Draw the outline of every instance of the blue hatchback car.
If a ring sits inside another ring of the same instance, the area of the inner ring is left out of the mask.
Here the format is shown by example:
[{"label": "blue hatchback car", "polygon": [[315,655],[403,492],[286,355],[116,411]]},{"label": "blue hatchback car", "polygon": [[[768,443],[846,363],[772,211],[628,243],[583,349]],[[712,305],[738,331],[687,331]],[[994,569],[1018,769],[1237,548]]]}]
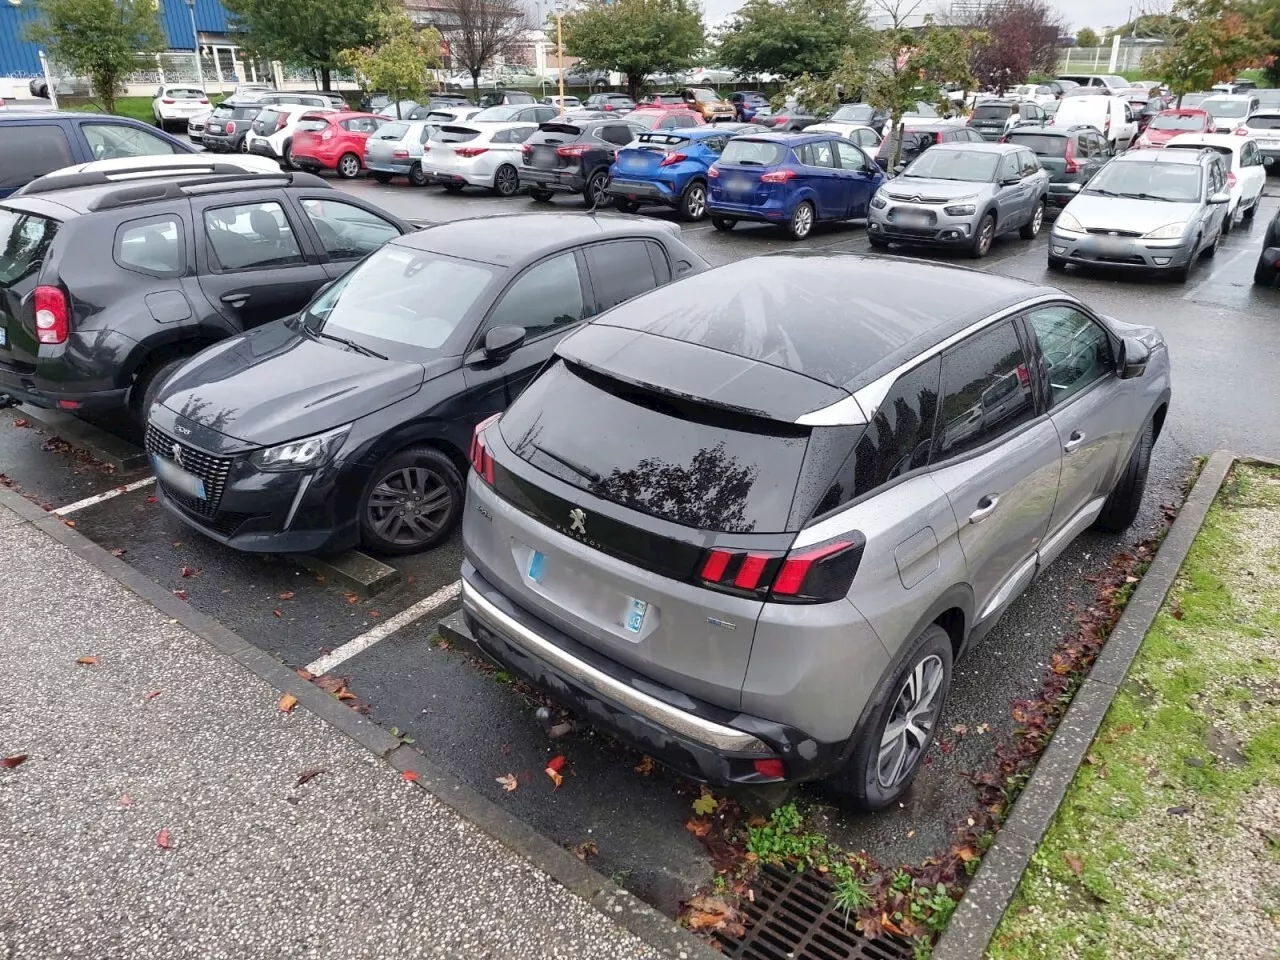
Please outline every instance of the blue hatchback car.
[{"label": "blue hatchback car", "polygon": [[860,147],[833,134],[800,132],[741,135],[728,142],[716,163],[707,172],[710,185],[708,211],[717,230],[730,231],[740,219],[785,225],[795,240],[809,236],[816,222],[864,218],[869,215],[871,198],[886,178],[882,170]]},{"label": "blue hatchback car", "polygon": [[705,217],[707,208],[707,170],[718,158],[733,136],[731,132],[711,126],[706,126],[642,133],[636,141],[619,151],[610,170],[609,194],[620,211],[632,213],[645,204],[659,204],[678,209],[684,220],[697,221]]}]

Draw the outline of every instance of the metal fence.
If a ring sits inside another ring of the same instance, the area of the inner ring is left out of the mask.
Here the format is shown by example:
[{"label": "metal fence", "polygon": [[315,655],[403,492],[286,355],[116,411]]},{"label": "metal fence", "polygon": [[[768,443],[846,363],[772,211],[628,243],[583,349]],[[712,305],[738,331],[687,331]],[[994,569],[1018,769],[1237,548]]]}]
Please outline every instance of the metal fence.
[{"label": "metal fence", "polygon": [[1122,43],[1117,52],[1117,59],[1114,71],[1110,68],[1112,50],[1111,46],[1091,48],[1064,48],[1058,64],[1059,74],[1076,73],[1101,74],[1142,69],[1142,63],[1144,59],[1162,49],[1163,44],[1138,44]]}]

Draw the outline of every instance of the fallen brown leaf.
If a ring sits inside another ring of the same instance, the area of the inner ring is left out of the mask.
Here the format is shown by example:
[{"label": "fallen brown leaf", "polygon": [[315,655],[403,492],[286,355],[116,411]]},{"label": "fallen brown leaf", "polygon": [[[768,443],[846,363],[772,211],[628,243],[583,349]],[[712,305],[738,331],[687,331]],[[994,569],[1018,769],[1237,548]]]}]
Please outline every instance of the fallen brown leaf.
[{"label": "fallen brown leaf", "polygon": [[13,426],[17,428],[24,428],[29,426],[29,421],[24,418],[20,418],[13,421]]},{"label": "fallen brown leaf", "polygon": [[356,700],[356,696],[345,687],[343,687],[333,695],[340,701]]},{"label": "fallen brown leaf", "polygon": [[295,595],[294,591],[284,591],[278,595],[278,599],[283,601],[287,601],[293,599]]},{"label": "fallen brown leaf", "polygon": [[132,806],[133,802],[132,796],[126,793],[121,796],[118,801],[119,806],[127,808]]},{"label": "fallen brown leaf", "polygon": [[279,609],[274,609],[273,612],[274,617],[278,618],[282,618],[282,611]]},{"label": "fallen brown leaf", "polygon": [[316,768],[303,771],[298,776],[295,786],[302,786],[319,775],[327,772],[327,770],[320,768]]},{"label": "fallen brown leaf", "polygon": [[418,772],[411,770],[407,770],[402,773],[402,777],[405,781],[412,782],[417,782],[419,778]]},{"label": "fallen brown leaf", "polygon": [[712,825],[710,821],[694,818],[687,821],[685,825],[686,829],[695,836],[700,838],[704,837],[710,832]]},{"label": "fallen brown leaf", "polygon": [[954,852],[962,862],[967,863],[979,858],[981,854],[973,848],[967,846],[965,847],[955,848]]},{"label": "fallen brown leaf", "polygon": [[286,693],[279,699],[278,708],[280,712],[288,713],[292,711],[298,702],[296,697],[292,694]]},{"label": "fallen brown leaf", "polygon": [[585,862],[588,858],[598,855],[599,851],[598,844],[594,841],[589,840],[578,844],[572,848],[572,852],[575,857],[581,861]]},{"label": "fallen brown leaf", "polygon": [[198,576],[202,571],[201,569],[183,565],[180,569],[180,576],[183,578],[190,578]]},{"label": "fallen brown leaf", "polygon": [[303,668],[296,668],[295,673],[302,679],[308,681],[312,680],[313,676],[310,672]]},{"label": "fallen brown leaf", "polygon": [[1083,863],[1079,858],[1071,855],[1065,855],[1066,863],[1073,874],[1078,877],[1083,873]]},{"label": "fallen brown leaf", "polygon": [[368,615],[371,618],[379,618],[381,615],[379,611],[374,610],[369,612]]},{"label": "fallen brown leaf", "polygon": [[188,594],[186,590],[182,589],[174,589],[172,592],[175,597],[183,601],[188,601]]},{"label": "fallen brown leaf", "polygon": [[952,732],[961,737],[967,734],[968,730],[966,725],[962,724],[957,724],[951,727]]},{"label": "fallen brown leaf", "polygon": [[97,666],[99,661],[97,655],[86,655],[77,658],[75,662],[79,665],[86,666]]},{"label": "fallen brown leaf", "polygon": [[161,694],[161,690],[154,690],[146,694],[144,698],[147,701],[153,700]]},{"label": "fallen brown leaf", "polygon": [[180,548],[184,545],[182,541],[175,541],[170,544],[174,548]]},{"label": "fallen brown leaf", "polygon": [[110,552],[112,556],[118,558],[124,555],[126,551],[121,548],[113,548]]},{"label": "fallen brown leaf", "polygon": [[155,838],[156,844],[163,849],[168,850],[173,848],[173,844],[170,831],[168,827],[160,829]]},{"label": "fallen brown leaf", "polygon": [[22,754],[20,755],[13,755],[0,759],[0,768],[7,769],[13,769],[19,766],[28,760],[28,755]]},{"label": "fallen brown leaf", "polygon": [[495,778],[496,782],[500,784],[506,792],[513,792],[519,787],[519,779],[512,774],[508,773],[501,777]]},{"label": "fallen brown leaf", "polygon": [[349,604],[357,604],[360,599],[358,595],[352,592],[347,591],[345,595],[346,597],[346,602]]},{"label": "fallen brown leaf", "polygon": [[64,524],[72,529],[76,526],[76,522],[73,520],[63,520]]},{"label": "fallen brown leaf", "polygon": [[640,763],[634,767],[634,772],[644,776],[650,775],[654,768],[654,762],[652,758],[646,755],[642,759]]}]

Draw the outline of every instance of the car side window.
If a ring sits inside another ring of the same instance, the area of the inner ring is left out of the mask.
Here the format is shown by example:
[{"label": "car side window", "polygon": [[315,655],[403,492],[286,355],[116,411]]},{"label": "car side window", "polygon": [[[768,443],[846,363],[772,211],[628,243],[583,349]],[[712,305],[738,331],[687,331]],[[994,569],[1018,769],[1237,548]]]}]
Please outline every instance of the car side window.
[{"label": "car side window", "polygon": [[867,167],[867,161],[861,150],[851,144],[836,140],[836,150],[838,155],[840,167],[847,170],[856,171],[865,171]]},{"label": "car side window", "polygon": [[622,240],[592,245],[586,249],[586,260],[599,311],[604,311],[658,285],[645,243],[641,240]]},{"label": "car side window", "polygon": [[998,180],[1003,181],[1017,179],[1021,179],[1021,173],[1020,164],[1015,152],[1003,155],[999,167]]},{"label": "car side window", "polygon": [[630,130],[627,126],[619,124],[610,124],[600,129],[599,134],[605,141],[615,145],[624,146],[629,143],[633,138]]},{"label": "car side window", "polygon": [[399,229],[392,223],[353,204],[331,199],[308,198],[300,201],[303,209],[316,231],[329,258],[341,260],[361,258],[401,234]]},{"label": "car side window", "polygon": [[860,496],[903,474],[927,464],[934,435],[939,393],[941,358],[935,357],[901,376],[890,389],[855,449],[855,467],[851,497]]},{"label": "car side window", "polygon": [[209,243],[217,263],[223,271],[229,271],[304,263],[300,247],[283,209],[278,202],[267,201],[207,209],[204,214],[204,222]]},{"label": "car side window", "polygon": [[966,340],[945,354],[942,363],[942,400],[938,423],[935,459],[945,459],[966,453],[1035,418],[1029,369],[1021,344],[1011,321],[1004,321]]},{"label": "car side window", "polygon": [[804,165],[812,167],[833,168],[837,166],[831,141],[818,141],[801,145],[798,152],[800,161]]},{"label": "car side window", "polygon": [[185,236],[181,219],[176,217],[164,216],[126,222],[117,228],[113,252],[115,262],[126,269],[161,277],[175,277],[183,272],[185,261]]},{"label": "car side window", "polygon": [[1024,178],[1036,175],[1040,170],[1040,165],[1034,154],[1029,151],[1020,151],[1017,156],[1020,167],[1021,176]]},{"label": "car side window", "polygon": [[1052,402],[1057,405],[1111,373],[1114,369],[1110,337],[1097,323],[1077,309],[1061,304],[1038,308],[1027,314],[1027,321],[1039,344],[1051,390]]},{"label": "car side window", "polygon": [[81,129],[95,160],[174,154],[176,150],[172,143],[144,129],[120,123],[84,123]]},{"label": "car side window", "polygon": [[555,256],[528,269],[508,288],[492,311],[485,325],[485,330],[502,325],[523,327],[529,339],[569,327],[581,321],[585,315],[580,275],[575,254],[571,252]]},{"label": "car side window", "polygon": [[5,126],[0,141],[0,188],[14,188],[24,185],[31,180],[72,163],[70,148],[62,126],[54,124],[18,124]]},{"label": "car side window", "polygon": [[865,148],[876,148],[879,144],[879,138],[872,130],[860,130],[856,132],[856,142],[861,146]]},{"label": "car side window", "polygon": [[978,132],[968,128],[965,128],[965,132],[969,141],[972,142],[985,142],[983,137]]}]

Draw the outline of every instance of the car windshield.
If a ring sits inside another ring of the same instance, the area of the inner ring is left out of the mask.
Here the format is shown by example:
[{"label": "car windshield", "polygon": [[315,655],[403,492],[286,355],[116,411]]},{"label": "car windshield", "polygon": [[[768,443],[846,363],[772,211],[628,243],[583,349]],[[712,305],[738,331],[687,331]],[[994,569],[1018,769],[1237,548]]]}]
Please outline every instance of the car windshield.
[{"label": "car windshield", "polygon": [[772,166],[781,162],[787,149],[780,144],[766,141],[742,139],[734,139],[728,143],[721,154],[719,163],[758,166]]},{"label": "car windshield", "polygon": [[383,124],[374,136],[375,139],[384,140],[399,140],[404,136],[408,129],[408,125],[404,123],[394,122]]},{"label": "car windshield", "polygon": [[1230,100],[1214,98],[1208,98],[1200,103],[1201,108],[1216,117],[1245,117],[1248,112],[1248,102],[1243,100]]},{"label": "car windshield", "polygon": [[304,117],[297,123],[297,129],[302,132],[317,132],[326,129],[329,125],[328,121],[322,118],[314,117]]},{"label": "car windshield", "polygon": [[973,109],[972,116],[973,119],[991,119],[1004,120],[1011,115],[1013,109],[1011,105],[1005,104],[980,104]]},{"label": "car windshield", "polygon": [[1124,77],[1116,75],[1104,75],[1101,78],[1107,86],[1113,89],[1121,89],[1131,86],[1131,83]]},{"label": "car windshield", "polygon": [[1087,185],[1085,192],[1089,194],[1133,199],[1156,200],[1171,202],[1199,202],[1201,193],[1201,172],[1198,164],[1182,163],[1139,162],[1113,162],[1105,166]]},{"label": "car windshield", "polygon": [[1204,117],[1196,114],[1166,114],[1157,115],[1149,124],[1149,128],[1155,130],[1198,131],[1204,129]]},{"label": "car windshield", "polygon": [[694,99],[699,102],[716,102],[719,98],[715,91],[701,88],[694,88],[692,92]]},{"label": "car windshield", "polygon": [[873,108],[865,104],[846,104],[839,107],[829,118],[833,121],[860,123],[867,123],[872,120],[874,113]]},{"label": "car windshield", "polygon": [[508,105],[491,107],[480,111],[470,119],[474,121],[508,121],[515,117],[523,108],[519,106]]},{"label": "car windshield", "polygon": [[1009,142],[1031,149],[1037,156],[1046,157],[1064,157],[1066,152],[1067,137],[1045,134],[1015,133],[1010,134],[1007,138]]},{"label": "car windshield", "polygon": [[997,153],[974,150],[931,149],[923,153],[906,168],[902,176],[915,178],[981,182],[990,182],[994,177],[1001,155]]},{"label": "car windshield", "polygon": [[314,332],[325,332],[362,342],[372,340],[370,346],[389,356],[406,345],[435,356],[446,343],[501,268],[389,244],[379,249],[335,283],[308,308],[302,318],[305,328]]}]

